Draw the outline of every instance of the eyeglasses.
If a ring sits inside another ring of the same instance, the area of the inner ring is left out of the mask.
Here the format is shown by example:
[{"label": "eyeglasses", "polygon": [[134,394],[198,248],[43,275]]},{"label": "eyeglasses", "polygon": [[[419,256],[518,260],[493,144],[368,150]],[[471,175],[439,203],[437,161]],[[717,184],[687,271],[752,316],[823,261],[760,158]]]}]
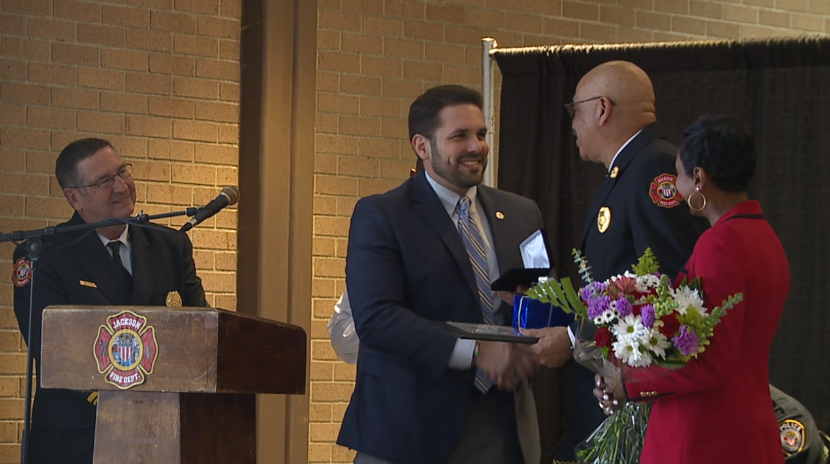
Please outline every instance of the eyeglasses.
[{"label": "eyeglasses", "polygon": [[[565,104],[564,106],[572,119],[575,115],[576,109],[576,105],[587,102],[603,98],[603,96],[597,96],[579,101],[575,101]],[[616,104],[614,101],[609,99],[609,100],[614,107]]]},{"label": "eyeglasses", "polygon": [[107,176],[97,182],[91,184],[72,187],[68,187],[77,189],[84,188],[97,188],[101,190],[106,190],[112,187],[117,176],[124,180],[131,179],[131,174],[132,168],[131,164],[127,163],[120,167],[115,175]]}]

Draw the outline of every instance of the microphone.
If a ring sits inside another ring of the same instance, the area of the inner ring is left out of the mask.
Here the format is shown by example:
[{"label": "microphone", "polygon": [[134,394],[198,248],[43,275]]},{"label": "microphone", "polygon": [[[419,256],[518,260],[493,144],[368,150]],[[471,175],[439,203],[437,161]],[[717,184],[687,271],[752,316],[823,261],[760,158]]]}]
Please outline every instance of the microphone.
[{"label": "microphone", "polygon": [[191,219],[181,227],[180,232],[186,232],[217,213],[224,208],[230,206],[235,205],[239,199],[239,189],[235,186],[225,186],[215,199],[203,207],[198,209]]}]

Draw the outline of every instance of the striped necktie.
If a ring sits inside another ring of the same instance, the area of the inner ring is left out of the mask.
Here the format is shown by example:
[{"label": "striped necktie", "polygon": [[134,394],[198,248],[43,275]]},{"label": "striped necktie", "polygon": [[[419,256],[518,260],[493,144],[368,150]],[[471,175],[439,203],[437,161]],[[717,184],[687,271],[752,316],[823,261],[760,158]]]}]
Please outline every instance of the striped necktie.
[{"label": "striped necktie", "polygon": [[[465,195],[460,198],[456,208],[459,216],[458,230],[467,251],[475,275],[483,318],[486,324],[494,324],[494,314],[490,288],[489,269],[487,262],[483,239],[472,217],[470,208],[471,202],[470,198]],[[475,385],[482,392],[486,392],[493,385],[493,381],[489,379],[479,370],[476,374]]]}]

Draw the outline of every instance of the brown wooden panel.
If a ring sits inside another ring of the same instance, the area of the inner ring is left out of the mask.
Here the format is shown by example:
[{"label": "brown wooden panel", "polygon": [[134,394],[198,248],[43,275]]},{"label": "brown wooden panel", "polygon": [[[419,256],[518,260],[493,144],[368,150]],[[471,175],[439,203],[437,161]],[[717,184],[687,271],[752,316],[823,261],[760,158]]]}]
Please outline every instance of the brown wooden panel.
[{"label": "brown wooden panel", "polygon": [[306,381],[306,334],[301,327],[218,309],[189,308],[120,307],[101,306],[97,307],[49,307],[43,313],[41,386],[48,388],[118,390],[122,388],[105,381],[106,374],[99,372],[93,347],[108,318],[126,309],[147,319],[146,325],[154,331],[158,355],[151,373],[145,376],[145,382],[130,389],[136,391],[262,393],[304,393]]},{"label": "brown wooden panel", "polygon": [[254,394],[214,394],[190,393],[181,395],[181,443],[182,449],[181,464],[256,464],[256,402]]},{"label": "brown wooden panel", "polygon": [[48,388],[115,390],[121,389],[105,381],[105,374],[99,372],[93,351],[100,327],[104,326],[108,317],[126,309],[147,318],[147,323],[155,332],[158,355],[152,373],[146,376],[145,382],[131,388],[140,391],[181,391],[212,392],[216,390],[216,359],[218,335],[218,309],[188,308],[128,307],[100,306],[96,307],[46,307],[43,315],[41,364],[41,386]]},{"label": "brown wooden panel", "polygon": [[220,320],[217,390],[221,392],[275,393],[304,394],[306,385],[306,335],[303,329],[291,325],[250,316],[232,313],[221,313]]},{"label": "brown wooden panel", "polygon": [[181,422],[179,393],[138,392],[134,391],[125,392],[101,391],[99,397],[97,416],[93,464],[140,464],[151,463],[182,464],[180,440],[181,434]]}]

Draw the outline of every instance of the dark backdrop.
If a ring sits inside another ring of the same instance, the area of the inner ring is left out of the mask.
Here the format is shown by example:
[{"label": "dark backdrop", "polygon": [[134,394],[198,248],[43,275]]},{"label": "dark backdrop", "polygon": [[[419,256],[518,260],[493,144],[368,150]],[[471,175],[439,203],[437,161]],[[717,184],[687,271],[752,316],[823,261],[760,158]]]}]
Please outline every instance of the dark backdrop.
[{"label": "dark backdrop", "polygon": [[[822,430],[830,431],[830,378],[830,346],[823,341],[830,328],[830,314],[823,294],[830,286],[830,221],[827,180],[830,173],[830,38],[798,38],[784,39],[603,46],[558,46],[497,50],[495,57],[502,74],[499,146],[499,187],[535,199],[542,210],[559,276],[569,275],[579,283],[569,250],[579,246],[584,218],[591,198],[604,177],[604,166],[580,160],[564,105],[571,100],[579,78],[601,62],[623,59],[636,63],[648,73],[653,82],[657,100],[658,134],[677,145],[682,130],[703,114],[730,114],[744,122],[755,138],[760,163],[749,196],[760,201],[767,218],[783,242],[791,268],[792,285],[770,358],[770,377],[773,384],[801,401],[811,412]],[[570,367],[541,373],[535,387],[542,429],[543,451],[546,463],[567,424]]]}]

